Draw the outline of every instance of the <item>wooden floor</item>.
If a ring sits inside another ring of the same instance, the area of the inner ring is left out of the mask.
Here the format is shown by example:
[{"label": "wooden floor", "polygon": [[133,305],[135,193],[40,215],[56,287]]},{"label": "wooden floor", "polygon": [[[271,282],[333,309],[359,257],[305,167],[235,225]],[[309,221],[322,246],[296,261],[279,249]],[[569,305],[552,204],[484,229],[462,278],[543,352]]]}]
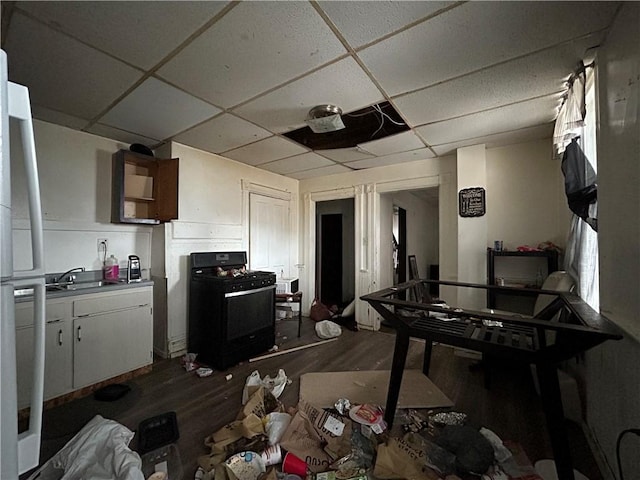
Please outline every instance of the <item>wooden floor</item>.
[{"label": "wooden floor", "polygon": [[[98,413],[115,420],[134,430],[143,419],[169,411],[176,411],[180,436],[177,443],[182,460],[185,479],[193,479],[198,456],[208,453],[203,441],[205,437],[234,419],[241,406],[241,394],[246,377],[254,370],[273,376],[282,368],[291,380],[280,399],[287,406],[295,406],[298,399],[299,377],[308,372],[390,369],[395,336],[389,333],[364,331],[354,332],[343,328],[343,333],[337,341],[255,362],[247,362],[201,379],[192,372],[186,372],[178,359],[156,361],[152,373],[135,378],[129,384],[133,391],[117,402],[96,402],[91,396],[45,412],[41,461],[45,461],[61,448],[92,416]],[[473,361],[453,354],[453,349],[437,345],[433,351],[430,379],[456,404],[455,410],[467,413],[472,424],[489,428],[503,439],[519,442],[532,461],[552,456],[539,399],[536,395],[528,368],[508,366],[491,370],[491,389],[485,389],[483,370],[473,367]],[[601,475],[579,427],[569,422],[574,465],[591,480],[602,480]],[[278,321],[277,342],[281,350],[318,341],[312,321],[303,317],[302,337],[297,339],[297,321]],[[407,368],[421,368],[423,343],[413,340],[407,360]],[[341,392],[335,391],[336,398],[341,398]],[[135,449],[136,438],[130,446]],[[229,381],[225,377],[229,374],[233,375]]]}]

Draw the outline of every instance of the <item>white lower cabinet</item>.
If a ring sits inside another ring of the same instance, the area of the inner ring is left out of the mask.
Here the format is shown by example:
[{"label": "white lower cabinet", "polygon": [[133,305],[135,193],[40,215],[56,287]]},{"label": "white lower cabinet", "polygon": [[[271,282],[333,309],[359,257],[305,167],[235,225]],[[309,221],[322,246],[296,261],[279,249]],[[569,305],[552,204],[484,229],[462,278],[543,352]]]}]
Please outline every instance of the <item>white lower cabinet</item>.
[{"label": "white lower cabinet", "polygon": [[[139,368],[152,363],[153,326],[152,315],[152,285],[101,293],[78,295],[46,300],[45,352],[45,373],[44,398],[49,399]],[[33,358],[33,302],[16,303],[16,350],[19,409],[30,405]]]},{"label": "white lower cabinet", "polygon": [[152,314],[152,286],[104,294],[86,295],[73,301],[73,388],[76,389],[152,364],[153,325]]},{"label": "white lower cabinet", "polygon": [[[44,393],[45,399],[52,398],[72,390],[72,349],[71,326],[71,303],[66,299],[47,301],[45,333],[45,360]],[[34,331],[33,320],[33,302],[16,304],[16,347],[19,409],[30,405],[31,385],[32,380]]]}]

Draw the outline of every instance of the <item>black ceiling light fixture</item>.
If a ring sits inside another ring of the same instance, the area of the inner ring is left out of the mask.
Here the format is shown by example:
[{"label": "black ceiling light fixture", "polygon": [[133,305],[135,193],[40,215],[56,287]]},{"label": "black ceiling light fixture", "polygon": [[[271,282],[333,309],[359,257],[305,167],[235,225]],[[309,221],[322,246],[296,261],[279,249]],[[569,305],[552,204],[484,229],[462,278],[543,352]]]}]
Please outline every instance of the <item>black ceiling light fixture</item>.
[{"label": "black ceiling light fixture", "polygon": [[410,129],[389,102],[386,101],[344,114],[338,106],[328,104],[317,106],[310,110],[309,115],[306,121],[309,126],[285,133],[283,135],[308,148],[315,150],[346,148],[354,147],[360,144],[390,136]]}]

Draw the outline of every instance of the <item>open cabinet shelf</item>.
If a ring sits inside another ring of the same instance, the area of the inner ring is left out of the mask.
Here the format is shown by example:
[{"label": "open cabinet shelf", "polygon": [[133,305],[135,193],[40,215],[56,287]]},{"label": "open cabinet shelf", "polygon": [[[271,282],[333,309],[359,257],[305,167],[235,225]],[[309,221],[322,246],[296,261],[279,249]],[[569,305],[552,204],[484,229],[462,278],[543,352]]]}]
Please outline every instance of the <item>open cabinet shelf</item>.
[{"label": "open cabinet shelf", "polygon": [[119,150],[113,156],[112,223],[134,223],[157,224],[178,218],[178,159],[159,159],[125,150]]}]

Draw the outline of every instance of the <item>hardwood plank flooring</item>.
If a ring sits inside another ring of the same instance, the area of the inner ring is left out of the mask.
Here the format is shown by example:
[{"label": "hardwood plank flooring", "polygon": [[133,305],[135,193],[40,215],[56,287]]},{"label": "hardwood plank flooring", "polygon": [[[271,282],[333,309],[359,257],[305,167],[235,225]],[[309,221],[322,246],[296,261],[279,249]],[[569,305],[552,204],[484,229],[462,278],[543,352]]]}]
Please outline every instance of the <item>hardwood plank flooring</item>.
[{"label": "hardwood plank flooring", "polygon": [[[286,387],[280,399],[286,406],[295,406],[298,399],[299,379],[302,374],[310,372],[390,369],[395,337],[392,333],[363,331],[355,332],[343,328],[343,333],[337,341],[254,362],[246,362],[201,379],[193,372],[186,372],[178,359],[155,361],[152,373],[137,377],[128,382],[133,391],[117,402],[97,402],[91,396],[45,411],[41,463],[57,452],[96,413],[113,419],[135,431],[142,420],[169,411],[176,411],[180,436],[177,443],[183,463],[184,479],[192,479],[197,466],[197,457],[208,453],[204,438],[235,418],[241,406],[241,395],[246,377],[255,369],[263,375],[275,376],[282,367],[292,383]],[[489,428],[503,439],[519,442],[532,461],[551,457],[551,450],[539,399],[536,395],[528,368],[514,365],[491,369],[491,389],[485,389],[483,371],[473,368],[473,360],[454,355],[452,348],[436,345],[433,350],[430,378],[456,405],[455,409],[467,414],[472,424]],[[579,427],[569,421],[571,446],[575,467],[592,480],[601,480],[602,476]],[[282,320],[277,323],[277,344],[281,350],[318,341],[312,321],[303,317],[302,338],[297,338],[297,320]],[[406,368],[421,369],[423,345],[422,341],[411,341]],[[130,446],[135,450],[136,438]],[[229,381],[224,377],[229,374],[233,376]],[[339,399],[342,392],[334,392]]]}]

